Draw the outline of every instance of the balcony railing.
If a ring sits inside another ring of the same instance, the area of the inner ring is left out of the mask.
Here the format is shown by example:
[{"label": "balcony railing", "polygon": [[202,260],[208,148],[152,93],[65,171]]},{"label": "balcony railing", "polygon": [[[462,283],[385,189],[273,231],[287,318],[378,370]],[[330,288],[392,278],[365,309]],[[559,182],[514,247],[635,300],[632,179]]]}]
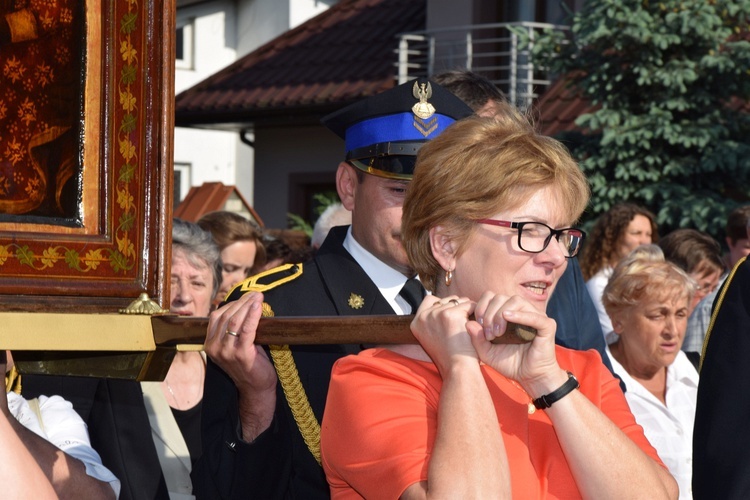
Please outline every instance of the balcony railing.
[{"label": "balcony railing", "polygon": [[[542,89],[550,84],[542,68],[534,64],[529,49],[533,46],[534,30],[548,29],[567,30],[567,26],[533,22],[513,22],[463,26],[399,34],[398,62],[397,63],[399,84],[420,76],[428,76],[452,69],[468,69],[487,77],[503,91],[511,102],[524,109],[530,106]],[[519,36],[509,27],[521,28],[527,32],[532,45],[521,50],[519,46]]]}]

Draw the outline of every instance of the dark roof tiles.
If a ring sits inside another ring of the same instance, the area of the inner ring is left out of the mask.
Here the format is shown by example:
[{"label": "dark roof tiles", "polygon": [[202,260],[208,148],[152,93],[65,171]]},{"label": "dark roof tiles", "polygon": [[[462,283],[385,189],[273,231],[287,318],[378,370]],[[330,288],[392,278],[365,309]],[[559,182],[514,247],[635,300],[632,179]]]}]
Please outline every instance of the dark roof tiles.
[{"label": "dark roof tiles", "polygon": [[342,0],[328,10],[280,36],[191,88],[176,96],[176,124],[183,125],[216,123],[218,114],[226,121],[251,123],[285,109],[317,114],[327,112],[350,102],[395,86],[398,39],[396,35],[403,32],[423,30],[425,26],[425,0]]},{"label": "dark roof tiles", "polygon": [[535,106],[539,113],[538,122],[538,128],[544,135],[555,136],[560,133],[577,129],[575,121],[578,117],[595,109],[588,100],[583,97],[581,91],[573,86],[569,78],[562,77],[546,90]]}]

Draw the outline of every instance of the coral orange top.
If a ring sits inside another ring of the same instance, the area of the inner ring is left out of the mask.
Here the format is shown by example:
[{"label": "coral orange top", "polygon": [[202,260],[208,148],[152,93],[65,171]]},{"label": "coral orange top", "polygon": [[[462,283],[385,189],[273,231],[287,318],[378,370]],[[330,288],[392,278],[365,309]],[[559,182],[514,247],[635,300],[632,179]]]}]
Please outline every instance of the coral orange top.
[{"label": "coral orange top", "polygon": [[[334,367],[321,431],[322,459],[333,498],[398,498],[410,485],[427,479],[428,466],[436,434],[438,406],[442,380],[434,364],[410,359],[385,349],[372,349],[340,359]],[[544,411],[538,410],[529,415],[529,396],[516,384],[489,367],[481,367],[493,400],[509,460],[514,498],[577,498],[581,496],[549,419]],[[663,466],[656,452],[645,437],[642,429],[635,421],[617,381],[602,363],[598,353],[569,350],[558,346],[556,355],[561,368],[572,372],[579,379],[581,392],[600,409],[647,454]],[[597,449],[591,449],[591,460],[597,460]]]}]

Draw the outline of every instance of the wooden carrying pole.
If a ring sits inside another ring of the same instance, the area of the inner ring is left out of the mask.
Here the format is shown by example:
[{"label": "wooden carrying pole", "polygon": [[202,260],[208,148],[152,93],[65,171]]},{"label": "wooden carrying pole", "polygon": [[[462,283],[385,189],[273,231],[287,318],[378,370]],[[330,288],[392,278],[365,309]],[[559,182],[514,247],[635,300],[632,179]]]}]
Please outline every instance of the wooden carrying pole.
[{"label": "wooden carrying pole", "polygon": [[[283,317],[261,318],[257,329],[255,343],[264,345],[339,344],[402,344],[417,343],[409,327],[414,316],[378,315],[361,316]],[[155,344],[163,346],[185,344],[203,344],[206,335],[208,324],[208,318],[168,316],[153,316],[152,321]],[[531,341],[536,333],[526,327],[512,325],[509,335],[498,338],[499,343],[521,343]]]},{"label": "wooden carrying pole", "polygon": [[[208,318],[167,315],[144,316],[140,315],[105,314],[27,313],[0,313],[0,349],[12,349],[17,366],[22,373],[107,377],[141,380],[163,380],[176,351],[201,350],[206,336]],[[261,318],[256,333],[256,343],[266,345],[287,344],[291,345],[310,344],[394,344],[417,343],[409,328],[413,316],[391,316],[282,317]],[[498,339],[498,343],[520,343],[532,340],[536,332],[520,325],[512,325],[507,334]]]}]

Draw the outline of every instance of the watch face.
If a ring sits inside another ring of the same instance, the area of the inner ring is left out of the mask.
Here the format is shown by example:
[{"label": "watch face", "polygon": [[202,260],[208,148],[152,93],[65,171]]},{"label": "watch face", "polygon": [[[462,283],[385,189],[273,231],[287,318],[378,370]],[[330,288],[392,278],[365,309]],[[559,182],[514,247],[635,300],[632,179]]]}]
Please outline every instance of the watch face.
[{"label": "watch face", "polygon": [[569,378],[568,382],[574,384],[571,390],[578,389],[580,386],[579,382],[575,376],[572,372],[568,371],[567,373],[568,373]]}]

